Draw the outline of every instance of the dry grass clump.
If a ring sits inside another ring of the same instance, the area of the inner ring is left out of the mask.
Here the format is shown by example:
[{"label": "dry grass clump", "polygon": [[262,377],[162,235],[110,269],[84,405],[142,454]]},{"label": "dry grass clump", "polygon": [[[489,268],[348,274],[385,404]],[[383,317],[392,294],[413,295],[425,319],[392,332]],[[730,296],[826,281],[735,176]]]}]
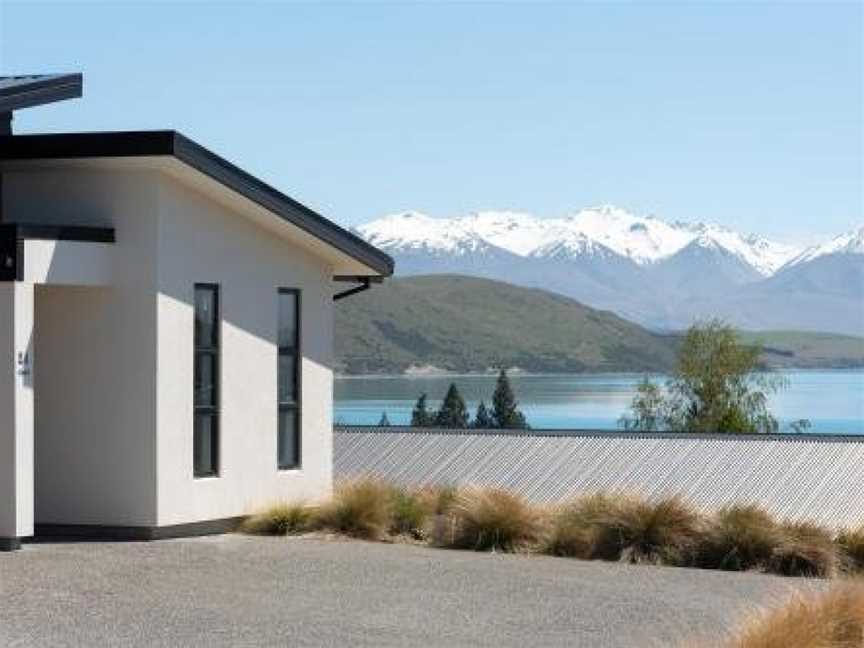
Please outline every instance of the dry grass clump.
[{"label": "dry grass clump", "polygon": [[692,563],[703,526],[700,516],[679,498],[668,498],[655,503],[631,497],[597,494],[582,498],[559,509],[553,517],[546,549],[549,553],[586,559],[623,560],[629,562],[643,562],[679,565]]},{"label": "dry grass clump", "polygon": [[864,571],[864,525],[853,530],[844,530],[839,533],[836,541],[843,552],[849,568],[855,572],[860,572]]},{"label": "dry grass clump", "polygon": [[722,509],[710,520],[699,548],[698,565],[702,567],[738,571],[757,569],[762,570],[768,568],[775,553],[782,540],[782,532],[775,520],[763,509],[754,505],[737,505]]},{"label": "dry grass clump", "polygon": [[806,596],[800,595],[782,607],[762,614],[746,623],[734,636],[728,644],[728,648],[861,648],[864,644],[864,583],[845,583],[823,593]]},{"label": "dry grass clump", "polygon": [[546,552],[555,555],[587,559],[619,560],[621,553],[621,540],[616,521],[621,517],[622,502],[619,498],[605,494],[596,494],[580,498],[559,508],[553,513],[550,531],[545,548]]},{"label": "dry grass clump", "polygon": [[507,551],[514,551],[527,548],[539,541],[542,531],[541,521],[539,511],[519,496],[505,490],[494,488],[475,488],[459,493],[449,512],[450,524],[449,533],[439,540],[442,544],[456,548],[462,548],[478,550],[499,549]]},{"label": "dry grass clump", "polygon": [[773,551],[770,566],[770,571],[787,576],[831,577],[837,574],[841,565],[841,553],[832,536],[827,530],[812,523],[803,522],[801,523],[787,523],[780,525],[781,541]]},{"label": "dry grass clump", "polygon": [[632,562],[642,562],[661,563],[671,565],[684,565],[692,563],[702,530],[702,519],[692,508],[676,496],[653,503],[635,500],[624,507],[625,515],[621,518],[622,550],[622,559]]},{"label": "dry grass clump", "polygon": [[241,526],[241,530],[246,533],[261,535],[284,535],[302,533],[310,530],[314,527],[315,512],[314,508],[302,502],[281,502],[262,510],[246,519]]},{"label": "dry grass clump", "polygon": [[337,484],[332,499],[320,508],[317,518],[318,523],[325,528],[354,537],[364,539],[380,539],[390,528],[390,507],[392,487],[377,479],[368,478]]}]

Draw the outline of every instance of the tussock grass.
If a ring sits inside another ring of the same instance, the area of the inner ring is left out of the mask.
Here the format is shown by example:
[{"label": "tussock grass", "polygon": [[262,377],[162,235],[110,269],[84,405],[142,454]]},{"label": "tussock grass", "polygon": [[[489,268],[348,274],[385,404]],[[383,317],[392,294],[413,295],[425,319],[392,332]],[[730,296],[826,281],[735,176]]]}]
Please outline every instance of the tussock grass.
[{"label": "tussock grass", "polygon": [[738,571],[767,569],[783,538],[781,529],[772,517],[763,508],[753,505],[737,505],[722,509],[709,520],[700,546],[697,564],[702,567]]},{"label": "tussock grass", "polygon": [[443,544],[458,548],[479,550],[498,549],[509,551],[525,549],[539,540],[542,532],[540,513],[537,508],[532,506],[519,496],[505,490],[493,488],[474,488],[461,492],[450,509],[451,525],[452,532]]},{"label": "tussock grass", "polygon": [[769,570],[780,575],[793,576],[832,577],[837,574],[841,566],[841,553],[831,534],[826,530],[814,524],[808,523],[785,523],[780,526],[782,538],[777,547],[773,550]]},{"label": "tussock grass", "polygon": [[390,527],[390,507],[392,488],[380,480],[368,478],[337,484],[332,499],[320,508],[317,518],[321,527],[350,536],[363,539],[381,539]]},{"label": "tussock grass", "polygon": [[864,644],[864,583],[844,583],[822,594],[798,595],[782,607],[762,613],[746,622],[727,644],[728,648],[861,648]]},{"label": "tussock grass", "polygon": [[759,570],[790,576],[833,577],[844,571],[864,571],[864,526],[834,536],[828,530],[810,523],[779,523],[758,505],[732,505],[711,516],[700,515],[681,499],[673,496],[656,502],[620,493],[601,493],[585,496],[551,509],[535,505],[511,492],[494,488],[425,487],[417,490],[369,478],[338,484],[330,500],[314,507],[300,502],[280,502],[249,517],[239,529],[245,533],[279,535],[294,534],[321,529],[369,540],[408,539],[436,546],[482,550],[525,551],[577,558],[734,570]]},{"label": "tussock grass", "polygon": [[587,559],[596,559],[617,560],[620,556],[619,534],[610,525],[608,521],[617,518],[621,502],[615,497],[604,494],[596,494],[583,497],[557,508],[553,513],[550,524],[551,528],[545,547],[546,552],[555,555]]},{"label": "tussock grass", "polygon": [[864,572],[864,524],[862,526],[852,530],[844,530],[839,533],[836,540],[844,555],[844,559],[849,569],[854,572]]},{"label": "tussock grass", "polygon": [[559,509],[553,517],[551,530],[546,548],[552,554],[591,559],[618,560],[637,563],[643,562],[681,565],[693,563],[703,524],[699,515],[679,498],[669,498],[653,503],[633,497],[598,494],[583,498]]},{"label": "tussock grass", "polygon": [[246,519],[241,526],[242,532],[259,535],[284,535],[302,533],[310,530],[314,527],[315,512],[314,508],[302,502],[280,502],[264,509]]}]

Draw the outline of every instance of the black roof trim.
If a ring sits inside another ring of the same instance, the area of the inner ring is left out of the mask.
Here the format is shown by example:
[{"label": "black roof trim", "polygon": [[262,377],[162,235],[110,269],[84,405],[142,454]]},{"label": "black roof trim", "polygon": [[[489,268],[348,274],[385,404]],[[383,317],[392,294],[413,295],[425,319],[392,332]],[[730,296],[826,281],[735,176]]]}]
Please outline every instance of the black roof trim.
[{"label": "black roof trim", "polygon": [[113,228],[60,225],[50,225],[19,223],[2,223],[0,227],[0,238],[4,239],[27,240],[47,240],[91,242],[102,243],[115,243],[115,232]]},{"label": "black roof trim", "polygon": [[83,76],[79,73],[73,74],[34,75],[26,76],[0,77],[0,112],[7,112],[73,98],[82,97]]},{"label": "black roof trim", "polygon": [[74,159],[79,158],[160,156],[172,156],[277,215],[283,219],[356,259],[384,276],[393,275],[394,262],[391,257],[351,232],[333,223],[322,216],[177,132],[170,131],[142,131],[40,135],[20,135],[0,137],[0,160]]}]

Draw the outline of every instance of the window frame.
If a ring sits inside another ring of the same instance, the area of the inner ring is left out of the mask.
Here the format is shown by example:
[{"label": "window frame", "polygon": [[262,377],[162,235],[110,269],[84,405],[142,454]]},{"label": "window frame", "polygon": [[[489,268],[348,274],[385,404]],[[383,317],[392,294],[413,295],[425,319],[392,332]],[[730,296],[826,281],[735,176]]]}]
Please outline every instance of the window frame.
[{"label": "window frame", "polygon": [[[302,469],[303,458],[302,435],[302,372],[301,368],[302,360],[302,291],[298,288],[278,287],[277,291],[276,312],[276,422],[277,431],[276,440],[277,445],[276,460],[277,471],[281,472],[298,470]],[[284,347],[279,345],[279,333],[281,322],[279,318],[280,310],[280,301],[283,295],[293,295],[295,300],[295,344],[291,347]],[[293,412],[295,424],[296,463],[283,465],[280,460],[279,444],[281,437],[281,425],[282,415],[286,412]],[[280,395],[280,359],[284,356],[294,357],[294,389],[296,396],[293,402],[282,402]]]},{"label": "window frame", "polygon": [[[222,300],[220,283],[195,283],[193,293],[193,377],[192,388],[193,410],[193,441],[192,466],[193,478],[197,479],[216,478],[220,477],[221,467],[221,448],[222,356]],[[212,290],[214,310],[213,323],[213,344],[203,345],[197,335],[197,294],[199,290]],[[212,470],[205,472],[198,471],[195,460],[196,453],[195,442],[199,416],[211,416],[211,458]],[[199,356],[212,357],[213,405],[198,405],[195,392],[197,387],[198,377]]]}]

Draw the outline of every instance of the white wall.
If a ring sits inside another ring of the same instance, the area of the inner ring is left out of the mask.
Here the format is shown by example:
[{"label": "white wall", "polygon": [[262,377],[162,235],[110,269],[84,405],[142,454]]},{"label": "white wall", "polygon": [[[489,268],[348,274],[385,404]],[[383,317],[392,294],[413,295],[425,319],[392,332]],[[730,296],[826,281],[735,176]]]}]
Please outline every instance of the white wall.
[{"label": "white wall", "polygon": [[[38,286],[36,292],[36,523],[150,526],[177,524],[236,516],[278,498],[312,498],[328,494],[332,484],[332,339],[333,335],[332,268],[320,257],[251,221],[224,200],[218,202],[180,179],[185,174],[169,174],[159,168],[59,163],[8,170],[3,177],[6,221],[116,227],[116,240],[110,256],[111,287]],[[221,284],[222,328],[220,477],[193,479],[193,292],[196,281]],[[277,471],[276,338],[278,286],[302,289],[302,469]]]},{"label": "white wall", "polygon": [[[323,262],[176,180],[166,179],[160,183],[159,199],[158,340],[158,521],[161,526],[240,515],[279,498],[313,498],[329,494],[332,481],[332,370],[333,305],[330,281],[332,270]],[[221,386],[220,477],[193,479],[193,294],[195,282],[220,284],[222,325],[221,348]],[[276,460],[277,425],[276,366],[277,287],[302,289],[301,351],[302,469],[278,472]]]},{"label": "white wall", "polygon": [[34,433],[32,367],[29,361],[19,362],[19,353],[32,360],[33,305],[34,289],[32,284],[20,282],[2,282],[0,286],[0,538],[18,538],[32,535],[33,528],[34,468]]},{"label": "white wall", "polygon": [[116,227],[117,242],[111,248],[110,271],[113,284],[111,288],[84,288],[68,286],[36,286],[35,363],[36,523],[127,525],[151,525],[156,523],[155,444],[156,382],[156,306],[155,275],[157,174],[153,171],[76,168],[32,169],[4,173],[4,217],[7,221]]}]

